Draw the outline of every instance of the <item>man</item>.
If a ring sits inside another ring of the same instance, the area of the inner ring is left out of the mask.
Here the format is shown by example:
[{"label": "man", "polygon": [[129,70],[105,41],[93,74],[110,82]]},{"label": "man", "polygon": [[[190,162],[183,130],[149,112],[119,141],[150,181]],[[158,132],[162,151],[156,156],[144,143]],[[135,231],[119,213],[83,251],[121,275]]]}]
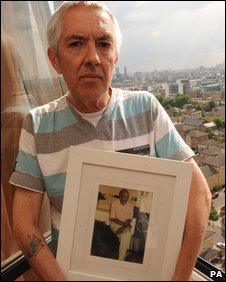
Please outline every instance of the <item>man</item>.
[{"label": "man", "polygon": [[[120,42],[120,33],[116,20],[107,8],[99,2],[85,1],[74,2],[69,0],[61,6],[52,17],[48,26],[48,56],[53,66],[58,73],[63,75],[68,87],[69,92],[59,99],[30,111],[25,120],[21,133],[19,152],[14,172],[11,177],[10,182],[16,186],[13,209],[13,219],[15,232],[20,246],[29,259],[30,264],[44,280],[61,280],[65,278],[54,257],[56,250],[62,204],[63,199],[69,146],[77,145],[100,149],[117,151],[145,145],[150,146],[150,155],[164,158],[168,158],[191,162],[194,168],[183,241],[176,268],[172,280],[189,280],[193,268],[196,260],[207,224],[211,198],[207,184],[203,175],[197,165],[192,159],[193,153],[177,132],[165,111],[152,94],[144,91],[131,92],[111,88],[110,84],[114,68],[118,59]],[[44,191],[48,195],[51,207],[53,254],[49,249],[38,227],[38,222]]]},{"label": "man", "polygon": [[119,200],[114,201],[111,205],[109,219],[111,223],[110,226],[111,228],[119,238],[120,242],[119,253],[119,260],[125,260],[127,251],[129,248],[131,237],[132,236],[131,231],[131,226],[130,224],[133,218],[133,206],[132,204],[128,202],[129,197],[129,193],[127,189],[122,189],[119,193]]}]

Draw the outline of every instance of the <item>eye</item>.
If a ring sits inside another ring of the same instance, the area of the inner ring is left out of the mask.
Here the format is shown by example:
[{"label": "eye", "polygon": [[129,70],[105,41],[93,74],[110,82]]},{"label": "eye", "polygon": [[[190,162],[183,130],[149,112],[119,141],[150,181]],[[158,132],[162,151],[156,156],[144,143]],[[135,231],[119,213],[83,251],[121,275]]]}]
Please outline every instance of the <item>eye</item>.
[{"label": "eye", "polygon": [[102,41],[98,43],[99,46],[103,48],[110,48],[111,46],[112,45],[108,42],[106,41]]},{"label": "eye", "polygon": [[79,47],[84,45],[84,42],[81,40],[77,40],[72,42],[69,44],[69,47]]}]

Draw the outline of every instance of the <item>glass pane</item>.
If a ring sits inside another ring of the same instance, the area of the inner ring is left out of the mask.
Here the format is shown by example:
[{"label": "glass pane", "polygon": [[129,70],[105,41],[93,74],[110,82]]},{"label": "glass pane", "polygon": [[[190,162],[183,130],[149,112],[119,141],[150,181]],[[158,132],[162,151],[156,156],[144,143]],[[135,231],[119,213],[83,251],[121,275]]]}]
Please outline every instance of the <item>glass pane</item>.
[{"label": "glass pane", "polygon": [[[123,35],[123,41],[119,59],[113,79],[113,86],[131,90],[147,90],[155,94],[168,113],[180,134],[196,153],[195,159],[203,172],[213,195],[212,208],[209,223],[199,255],[225,273],[225,238],[224,234],[225,226],[225,165],[224,161],[225,149],[225,135],[224,131],[225,119],[225,58],[224,54],[225,48],[224,41],[225,27],[225,4],[217,2],[211,4],[207,1],[199,2],[190,1],[186,3],[170,1],[166,3],[154,1],[137,1],[132,3],[127,1],[104,1],[112,10],[119,22]],[[214,18],[215,25],[211,24]],[[209,25],[212,29],[206,29]],[[199,16],[195,17],[197,12]]]},{"label": "glass pane", "polygon": [[[2,57],[1,66],[2,75],[1,98],[2,103],[1,112],[2,121],[1,126],[2,133],[1,158],[1,171],[2,175],[1,182],[1,228],[1,243],[1,261],[7,259],[19,249],[14,238],[12,230],[12,204],[14,192],[14,188],[8,182],[14,168],[14,164],[18,153],[18,145],[23,119],[30,109],[53,100],[63,95],[62,88],[58,76],[53,70],[48,61],[46,53],[46,36],[43,31],[46,29],[46,24],[41,20],[50,16],[49,6],[43,1],[35,1],[39,8],[34,10],[31,1],[5,1],[1,3],[1,22],[2,26],[1,49],[1,53]],[[45,198],[41,214],[40,227],[44,233],[50,229],[50,220],[49,203],[46,196]]]}]

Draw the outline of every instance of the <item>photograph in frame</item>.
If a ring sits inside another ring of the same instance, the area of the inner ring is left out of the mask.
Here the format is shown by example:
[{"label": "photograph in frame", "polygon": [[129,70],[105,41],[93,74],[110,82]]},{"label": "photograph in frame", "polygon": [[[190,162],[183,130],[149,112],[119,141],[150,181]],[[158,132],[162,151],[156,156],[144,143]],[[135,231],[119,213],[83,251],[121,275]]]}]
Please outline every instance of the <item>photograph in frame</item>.
[{"label": "photograph in frame", "polygon": [[[131,280],[136,281],[170,280],[174,271],[182,240],[192,172],[192,165],[184,162],[130,154],[75,147],[71,147],[69,157],[68,168],[62,212],[57,254],[57,259],[68,280],[93,281],[127,281]],[[118,229],[111,228],[111,217],[115,218],[115,212],[111,215],[112,203],[119,202],[119,194],[121,190],[127,190],[129,195],[127,195],[130,206],[130,235],[126,243],[126,247],[121,258],[119,259],[120,236],[114,232]],[[106,247],[103,248],[103,241]]]},{"label": "photograph in frame", "polygon": [[139,190],[108,186],[100,184],[98,194],[92,241],[91,255],[115,259],[123,261],[139,263],[143,263],[144,252],[146,240],[146,235],[148,231],[149,222],[151,211],[151,205],[153,193]]}]

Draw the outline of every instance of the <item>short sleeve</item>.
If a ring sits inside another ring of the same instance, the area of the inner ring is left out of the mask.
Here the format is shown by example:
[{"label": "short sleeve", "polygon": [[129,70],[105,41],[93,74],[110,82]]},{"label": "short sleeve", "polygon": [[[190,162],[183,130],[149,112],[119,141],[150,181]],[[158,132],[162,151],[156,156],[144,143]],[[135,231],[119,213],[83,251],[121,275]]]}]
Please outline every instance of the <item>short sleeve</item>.
[{"label": "short sleeve", "polygon": [[9,183],[27,189],[43,193],[45,189],[42,172],[41,171],[37,158],[35,146],[35,141],[33,129],[33,124],[31,114],[30,116],[30,112],[25,118],[23,124],[20,136],[19,145],[19,150],[17,158],[15,165],[14,170],[10,178]]},{"label": "short sleeve", "polygon": [[152,109],[153,116],[154,122],[154,135],[155,147],[156,157],[183,161],[184,160],[195,155],[193,151],[186,143],[180,135],[173,124],[170,118],[165,110],[153,94]]},{"label": "short sleeve", "polygon": [[116,204],[115,206],[116,202],[112,202],[110,210],[110,214],[109,217],[112,218],[116,218]]}]

